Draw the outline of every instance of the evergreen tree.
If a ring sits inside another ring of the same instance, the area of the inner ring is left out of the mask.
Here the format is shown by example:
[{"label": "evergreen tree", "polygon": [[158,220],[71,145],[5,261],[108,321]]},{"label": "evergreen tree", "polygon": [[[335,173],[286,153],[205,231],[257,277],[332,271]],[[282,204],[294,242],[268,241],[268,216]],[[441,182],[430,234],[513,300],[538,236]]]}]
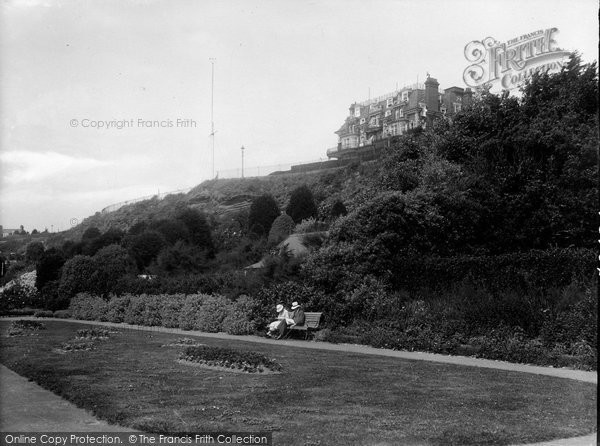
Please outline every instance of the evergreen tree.
[{"label": "evergreen tree", "polygon": [[263,236],[268,234],[274,221],[280,214],[279,206],[275,200],[271,195],[265,194],[253,200],[249,211],[248,224],[250,231],[258,235]]},{"label": "evergreen tree", "polygon": [[297,188],[292,192],[289,203],[286,209],[286,213],[292,218],[295,223],[299,223],[303,220],[311,217],[316,218],[317,214],[317,207],[312,193],[306,185],[304,185]]}]

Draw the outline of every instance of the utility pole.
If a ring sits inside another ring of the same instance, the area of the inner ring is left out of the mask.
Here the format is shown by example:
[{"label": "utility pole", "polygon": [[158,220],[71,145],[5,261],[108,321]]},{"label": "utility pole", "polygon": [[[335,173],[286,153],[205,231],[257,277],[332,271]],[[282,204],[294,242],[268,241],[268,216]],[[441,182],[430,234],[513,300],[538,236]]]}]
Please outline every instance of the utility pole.
[{"label": "utility pole", "polygon": [[241,159],[242,163],[241,176],[242,180],[244,177],[244,151],[245,149],[243,145],[241,148]]},{"label": "utility pole", "polygon": [[212,177],[214,180],[215,174],[215,141],[214,118],[214,66],[215,58],[210,58],[211,64],[211,134],[210,134],[212,141]]}]

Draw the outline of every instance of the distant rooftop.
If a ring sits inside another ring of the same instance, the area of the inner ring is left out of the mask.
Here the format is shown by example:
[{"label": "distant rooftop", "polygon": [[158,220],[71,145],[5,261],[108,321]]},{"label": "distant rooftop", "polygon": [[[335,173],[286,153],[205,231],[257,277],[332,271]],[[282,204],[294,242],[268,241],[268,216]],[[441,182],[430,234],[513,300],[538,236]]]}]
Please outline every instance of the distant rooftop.
[{"label": "distant rooftop", "polygon": [[403,91],[419,89],[424,90],[426,85],[423,83],[416,83],[412,84],[406,85],[401,88],[389,93],[361,102],[355,104],[362,106],[366,106],[383,101],[395,96]]}]

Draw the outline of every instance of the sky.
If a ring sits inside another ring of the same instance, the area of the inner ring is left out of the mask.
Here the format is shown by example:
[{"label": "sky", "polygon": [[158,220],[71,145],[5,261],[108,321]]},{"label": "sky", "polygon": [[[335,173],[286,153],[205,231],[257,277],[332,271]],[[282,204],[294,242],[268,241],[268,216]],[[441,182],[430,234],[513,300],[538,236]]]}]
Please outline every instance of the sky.
[{"label": "sky", "polygon": [[[289,168],[289,164],[327,159],[325,150],[337,144],[336,130],[342,125],[351,103],[382,95],[408,84],[424,81],[427,73],[439,80],[440,88],[465,87],[462,75],[468,63],[464,55],[465,44],[490,36],[502,42],[539,29],[558,27],[557,41],[561,48],[580,51],[585,62],[598,60],[598,2],[591,0],[496,1],[434,0],[80,0],[3,0],[0,9],[0,223],[5,228],[64,230],[109,205],[139,197],[192,187],[218,174],[222,179],[241,170],[243,150],[246,175],[267,171],[267,165]],[[214,158],[210,124],[214,122]]]}]

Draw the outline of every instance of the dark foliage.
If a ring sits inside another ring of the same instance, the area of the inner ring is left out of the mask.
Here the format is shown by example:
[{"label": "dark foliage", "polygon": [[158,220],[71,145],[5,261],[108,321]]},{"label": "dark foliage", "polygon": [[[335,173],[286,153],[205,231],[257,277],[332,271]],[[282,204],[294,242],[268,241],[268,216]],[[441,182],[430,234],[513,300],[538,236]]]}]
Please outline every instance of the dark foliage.
[{"label": "dark foliage", "polygon": [[337,200],[332,206],[331,211],[331,217],[334,219],[338,217],[347,215],[347,210],[344,204],[341,200]]},{"label": "dark foliage", "polygon": [[36,266],[36,287],[38,290],[42,290],[48,282],[60,280],[61,269],[65,262],[65,258],[61,252],[55,248],[50,248],[44,252]]},{"label": "dark foliage", "polygon": [[42,257],[44,253],[45,249],[43,243],[36,241],[28,244],[26,248],[26,260],[32,263],[37,263]]},{"label": "dark foliage", "polygon": [[162,234],[156,231],[148,230],[136,235],[129,235],[124,238],[123,244],[128,250],[131,256],[135,261],[139,271],[143,271],[156,258],[159,253],[167,244]]},{"label": "dark foliage", "polygon": [[292,191],[289,203],[286,209],[286,213],[292,218],[295,223],[299,223],[305,219],[317,217],[317,208],[312,191],[305,184]]},{"label": "dark foliage", "polygon": [[[177,219],[185,225],[189,234],[189,239],[190,243],[207,251],[209,257],[214,257],[214,245],[212,239],[211,231],[205,216],[199,211],[187,208],[177,215]],[[167,231],[170,237],[176,236],[170,231],[173,230],[177,231],[174,226],[171,226],[171,230]],[[175,237],[178,237],[183,234],[180,234]],[[182,230],[180,226],[178,230]]]},{"label": "dark foliage", "polygon": [[248,219],[248,223],[250,231],[260,236],[267,236],[274,221],[280,214],[279,206],[273,197],[270,195],[265,194],[253,200],[250,209]]}]

